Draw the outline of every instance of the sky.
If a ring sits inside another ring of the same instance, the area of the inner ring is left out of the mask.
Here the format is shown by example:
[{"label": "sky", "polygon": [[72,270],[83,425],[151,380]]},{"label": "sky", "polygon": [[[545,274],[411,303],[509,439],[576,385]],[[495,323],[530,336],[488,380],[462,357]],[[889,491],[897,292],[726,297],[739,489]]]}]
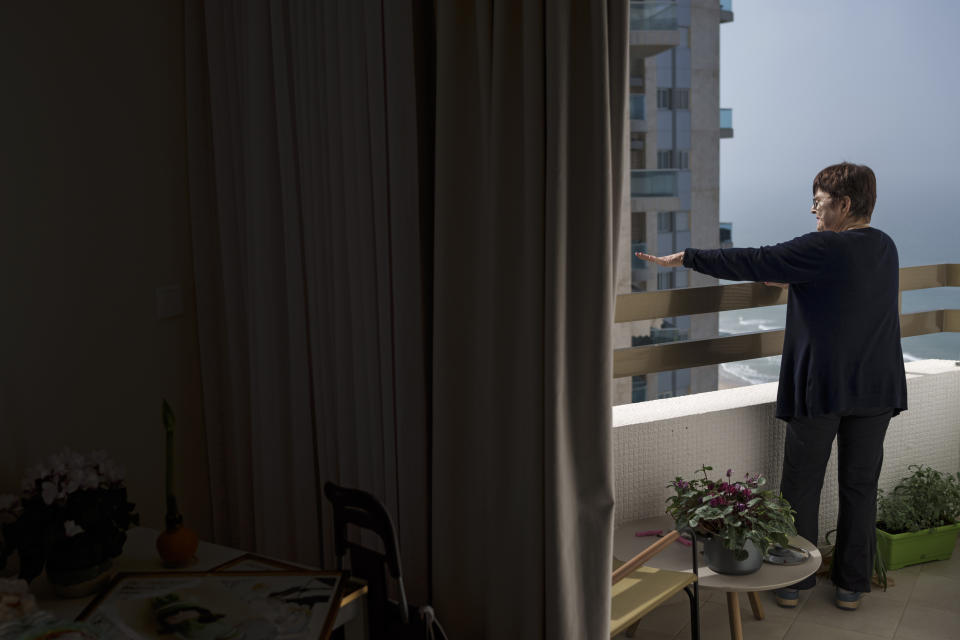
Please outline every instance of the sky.
[{"label": "sky", "polygon": [[960,37],[960,3],[955,0],[733,0],[734,21],[720,26],[720,106],[733,109],[734,138],[720,140],[720,220],[732,222],[735,246],[755,246],[782,241],[816,229],[810,211],[812,179],[821,168],[844,160],[869,165],[877,175],[878,197],[871,224],[889,233],[898,245],[902,266],[960,261]]}]

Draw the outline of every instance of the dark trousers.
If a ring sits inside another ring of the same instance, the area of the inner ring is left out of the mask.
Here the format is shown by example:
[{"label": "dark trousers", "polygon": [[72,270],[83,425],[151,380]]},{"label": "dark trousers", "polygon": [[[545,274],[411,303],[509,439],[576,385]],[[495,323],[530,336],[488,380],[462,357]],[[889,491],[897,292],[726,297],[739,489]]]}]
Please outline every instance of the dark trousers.
[{"label": "dark trousers", "polygon": [[[859,411],[854,415],[833,415],[791,418],[787,426],[781,487],[782,495],[796,511],[795,522],[799,535],[815,543],[818,539],[818,520],[820,496],[833,441],[837,437],[838,449],[839,512],[831,575],[833,582],[838,586],[852,591],[869,592],[874,562],[877,485],[883,458],[883,440],[893,412],[889,409],[879,409],[871,411]],[[802,590],[816,585],[815,575],[792,586]]]}]

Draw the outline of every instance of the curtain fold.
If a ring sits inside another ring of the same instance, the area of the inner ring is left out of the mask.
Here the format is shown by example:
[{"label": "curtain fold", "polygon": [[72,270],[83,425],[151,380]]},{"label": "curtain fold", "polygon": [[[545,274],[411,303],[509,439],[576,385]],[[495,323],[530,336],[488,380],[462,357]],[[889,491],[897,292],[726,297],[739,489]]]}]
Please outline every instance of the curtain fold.
[{"label": "curtain fold", "polygon": [[616,237],[624,196],[627,59],[627,2],[571,0],[557,2],[476,0],[468,3],[437,3],[436,201],[434,328],[434,477],[444,480],[433,484],[433,574],[436,604],[453,638],[549,637],[554,638],[599,638],[608,636],[613,504],[610,427],[611,343]]},{"label": "curtain fold", "polygon": [[426,602],[429,586],[427,478],[429,474],[429,285],[427,277],[431,246],[422,242],[425,219],[420,173],[432,169],[430,130],[420,131],[421,111],[433,111],[429,76],[415,67],[424,47],[413,39],[432,19],[423,2],[209,0],[203,3],[185,1],[189,164],[199,328],[215,541],[317,565],[334,566],[329,512],[321,493],[324,480],[368,490],[382,499],[396,520],[410,599]]}]

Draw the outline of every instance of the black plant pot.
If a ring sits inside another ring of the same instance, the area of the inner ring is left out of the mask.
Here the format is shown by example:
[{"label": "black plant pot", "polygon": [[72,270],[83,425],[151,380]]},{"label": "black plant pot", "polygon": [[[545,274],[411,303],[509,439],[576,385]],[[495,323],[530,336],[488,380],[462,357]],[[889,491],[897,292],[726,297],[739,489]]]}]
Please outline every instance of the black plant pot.
[{"label": "black plant pot", "polygon": [[755,543],[750,540],[746,540],[745,549],[749,555],[743,560],[737,560],[735,552],[726,548],[718,537],[704,538],[704,562],[709,568],[717,573],[733,575],[742,575],[752,573],[760,569],[763,563],[763,555]]}]

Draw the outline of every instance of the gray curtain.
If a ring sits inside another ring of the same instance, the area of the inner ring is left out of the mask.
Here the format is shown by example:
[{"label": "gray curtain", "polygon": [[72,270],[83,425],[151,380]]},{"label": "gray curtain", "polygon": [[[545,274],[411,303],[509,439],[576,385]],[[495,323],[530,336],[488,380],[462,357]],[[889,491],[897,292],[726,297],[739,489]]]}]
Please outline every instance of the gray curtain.
[{"label": "gray curtain", "polygon": [[452,638],[602,638],[608,632],[613,504],[610,440],[611,336],[616,233],[623,189],[626,111],[627,3],[620,0],[438,2],[426,2],[209,0],[203,4],[187,1],[187,91],[191,202],[205,409],[216,541],[312,563],[332,565],[329,522],[319,490],[325,479],[368,490],[382,498],[398,524],[408,593],[413,602],[432,601]]},{"label": "gray curtain", "polygon": [[408,594],[413,602],[428,600],[429,365],[432,133],[432,71],[432,8],[419,1],[343,0],[338,2],[241,0],[196,2],[185,0],[188,132],[190,156],[190,188],[200,345],[215,541],[316,565],[334,566],[329,507],[320,492],[325,480],[373,492],[388,506],[398,526]]},{"label": "gray curtain", "polygon": [[437,2],[435,313],[433,389],[434,407],[433,566],[435,604],[452,638],[599,638],[608,637],[613,505],[610,432],[611,342],[616,237],[623,198],[628,20],[625,0],[508,1]]}]

